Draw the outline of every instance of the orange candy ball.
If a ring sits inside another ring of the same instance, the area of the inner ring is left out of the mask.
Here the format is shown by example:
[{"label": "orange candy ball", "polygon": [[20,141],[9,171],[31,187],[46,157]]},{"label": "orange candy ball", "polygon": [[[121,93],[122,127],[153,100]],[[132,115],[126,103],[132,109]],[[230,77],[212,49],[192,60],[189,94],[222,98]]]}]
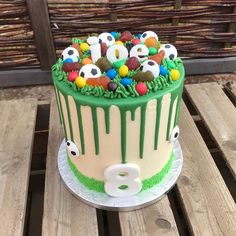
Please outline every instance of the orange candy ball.
[{"label": "orange candy ball", "polygon": [[83,58],[82,61],[82,65],[92,64],[92,60],[89,58]]},{"label": "orange candy ball", "polygon": [[154,37],[149,37],[151,38],[147,38],[145,41],[145,45],[149,48],[150,47],[154,47],[152,48],[158,49],[158,42],[156,38]]}]

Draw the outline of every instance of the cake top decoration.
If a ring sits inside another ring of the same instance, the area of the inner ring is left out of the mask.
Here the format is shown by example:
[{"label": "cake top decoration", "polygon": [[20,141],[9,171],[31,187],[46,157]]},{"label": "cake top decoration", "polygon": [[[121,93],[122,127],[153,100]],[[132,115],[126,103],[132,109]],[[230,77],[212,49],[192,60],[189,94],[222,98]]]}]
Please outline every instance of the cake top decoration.
[{"label": "cake top decoration", "polygon": [[79,93],[85,95],[102,96],[106,98],[120,98],[144,96],[146,94],[162,90],[170,86],[181,78],[181,72],[178,68],[182,63],[181,59],[177,57],[177,50],[172,44],[161,44],[161,43],[156,33],[152,31],[147,31],[141,34],[133,35],[128,30],[121,33],[117,32],[105,32],[98,35],[93,35],[89,36],[84,40],[76,38],[72,38],[72,44],[64,50],[57,62],[52,68],[57,79],[62,83]]}]

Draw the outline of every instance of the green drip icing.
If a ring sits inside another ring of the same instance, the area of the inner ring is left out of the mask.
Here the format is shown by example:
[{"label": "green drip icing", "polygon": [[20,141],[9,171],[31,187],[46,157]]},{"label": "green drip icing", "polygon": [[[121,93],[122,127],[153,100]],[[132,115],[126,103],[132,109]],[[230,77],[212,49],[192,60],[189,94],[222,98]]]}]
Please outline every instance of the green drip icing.
[{"label": "green drip icing", "polygon": [[64,115],[62,109],[61,99],[60,98],[59,92],[56,88],[55,92],[56,91],[59,103],[59,106],[61,110],[62,120],[64,133],[66,140],[68,139],[66,131],[65,120],[64,119]]},{"label": "green drip icing", "polygon": [[93,126],[94,136],[95,150],[95,154],[98,155],[99,153],[99,142],[98,127],[97,114],[96,107],[92,107],[92,109],[91,107],[92,113]]},{"label": "green drip icing", "polygon": [[173,105],[177,95],[176,93],[171,93],[171,100],[169,110],[168,118],[168,122],[166,136],[166,140],[169,140],[170,136],[169,138],[170,129],[172,114],[173,109]]},{"label": "green drip icing", "polygon": [[71,158],[67,157],[68,163],[71,169],[80,182],[91,190],[93,190],[99,192],[105,192],[104,187],[104,182],[99,180],[93,179],[95,178],[90,178],[82,174],[76,167],[70,159]]},{"label": "green drip icing", "polygon": [[105,107],[107,108],[103,108],[105,115],[105,120],[106,134],[109,134],[110,132],[110,107]]},{"label": "green drip icing", "polygon": [[59,115],[60,123],[61,125],[62,123],[62,116],[61,118],[62,115],[61,108],[59,104],[58,98],[56,90],[56,87],[54,87],[54,88],[56,99],[57,106]]},{"label": "green drip icing", "polygon": [[73,129],[72,128],[71,117],[70,110],[68,102],[68,96],[64,96],[66,105],[68,119],[70,132],[72,142],[73,141],[74,143]]},{"label": "green drip icing", "polygon": [[180,89],[178,96],[177,104],[176,109],[175,118],[174,123],[174,127],[178,124],[179,116],[179,114],[180,106],[182,98],[182,94],[184,85],[184,83],[183,83]]},{"label": "green drip icing", "polygon": [[146,190],[156,185],[161,182],[161,181],[166,175],[170,169],[172,165],[174,158],[174,153],[172,152],[171,156],[167,163],[166,164],[162,169],[162,170],[150,178],[148,179],[143,180],[142,183],[142,191]]},{"label": "green drip icing", "polygon": [[144,146],[145,133],[146,119],[146,111],[147,103],[145,103],[145,104],[141,106],[141,114],[140,129],[140,156],[141,160],[143,158]]},{"label": "green drip icing", "polygon": [[126,163],[126,110],[124,110],[120,109],[121,121],[121,147],[122,159],[122,163]]},{"label": "green drip icing", "polygon": [[157,99],[156,114],[156,122],[155,127],[154,142],[154,150],[157,150],[158,146],[158,138],[159,134],[160,122],[161,109],[162,105],[162,97],[159,99]]},{"label": "green drip icing", "polygon": [[134,121],[135,119],[135,109],[131,110],[130,109],[131,115],[131,120]]},{"label": "green drip icing", "polygon": [[[181,63],[178,67],[179,71],[180,69],[181,78],[173,83],[168,87],[164,89],[146,94],[145,96],[133,97],[127,97],[125,102],[121,99],[117,98],[113,98],[111,103],[111,100],[104,97],[100,97],[88,96],[78,93],[63,83],[58,77],[57,73],[53,70],[53,78],[56,88],[65,96],[71,95],[75,102],[77,107],[79,124],[82,154],[85,154],[84,141],[83,126],[80,109],[80,105],[92,107],[90,108],[93,109],[100,107],[105,110],[106,133],[110,133],[110,119],[109,108],[113,105],[118,107],[120,111],[121,117],[121,150],[122,156],[121,158],[123,163],[126,163],[126,126],[126,112],[129,111],[131,112],[131,121],[135,120],[135,110],[140,107],[146,106],[147,102],[153,99],[162,99],[162,97],[168,93],[172,93],[172,97],[180,96],[182,92],[181,88],[183,87],[184,73],[184,68]],[[145,133],[145,117],[141,118],[140,133]],[[140,156],[142,159],[143,148],[144,142],[144,136],[139,135],[143,138],[140,140]],[[66,136],[65,124],[63,121],[64,131]],[[178,114],[176,114],[175,121],[179,120],[178,119]],[[170,126],[171,117],[169,116],[169,120],[168,125]],[[154,137],[156,142],[158,138]],[[170,128],[168,126],[168,134]],[[157,143],[154,148],[157,147]],[[156,124],[156,129],[158,128]],[[60,100],[59,105],[60,107]],[[63,110],[62,113],[63,116]]]},{"label": "green drip icing", "polygon": [[[70,159],[68,156],[68,162],[70,167],[72,171],[81,183],[90,189],[98,192],[102,192],[105,193],[104,186],[104,181],[93,179],[95,178],[90,178],[82,174],[76,167]],[[160,183],[167,174],[171,167],[174,160],[174,155],[173,151],[170,157],[170,158],[166,164],[161,170],[160,172],[149,178],[142,181],[142,190],[140,191],[144,191]]]},{"label": "green drip icing", "polygon": [[76,105],[78,117],[78,121],[80,133],[81,150],[81,151],[84,156],[85,152],[84,137],[83,125],[82,121],[81,106],[77,101],[76,104]]}]

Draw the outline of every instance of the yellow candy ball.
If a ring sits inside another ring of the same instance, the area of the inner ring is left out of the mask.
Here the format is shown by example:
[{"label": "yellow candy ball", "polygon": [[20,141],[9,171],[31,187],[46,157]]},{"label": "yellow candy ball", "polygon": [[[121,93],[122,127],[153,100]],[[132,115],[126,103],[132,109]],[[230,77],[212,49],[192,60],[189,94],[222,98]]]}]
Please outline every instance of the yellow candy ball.
[{"label": "yellow candy ball", "polygon": [[172,69],[170,72],[170,73],[172,80],[179,80],[180,76],[180,72],[176,69]]},{"label": "yellow candy ball", "polygon": [[82,78],[84,77],[78,76],[75,80],[75,85],[76,83],[77,87],[81,88],[85,86],[86,84],[86,79]]},{"label": "yellow candy ball", "polygon": [[84,52],[85,52],[89,50],[89,45],[86,43],[81,43],[80,45],[80,49]]},{"label": "yellow candy ball", "polygon": [[123,42],[121,41],[115,41],[115,44],[122,45],[123,45]]},{"label": "yellow candy ball", "polygon": [[125,77],[128,73],[129,70],[127,66],[126,65],[122,65],[119,69],[119,72],[120,76]]}]

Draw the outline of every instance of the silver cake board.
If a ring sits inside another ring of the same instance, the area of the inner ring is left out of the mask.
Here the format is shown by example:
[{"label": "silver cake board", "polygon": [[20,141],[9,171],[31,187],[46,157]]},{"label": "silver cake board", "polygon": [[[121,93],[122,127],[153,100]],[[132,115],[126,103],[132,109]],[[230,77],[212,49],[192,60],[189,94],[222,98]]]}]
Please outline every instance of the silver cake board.
[{"label": "silver cake board", "polygon": [[174,159],[170,169],[168,173],[159,184],[147,190],[140,192],[134,196],[124,197],[113,197],[109,196],[105,193],[98,192],[91,190],[87,188],[82,184],[79,181],[70,168],[67,160],[66,143],[64,139],[60,146],[58,154],[58,166],[60,175],[67,189],[76,197],[83,202],[91,206],[101,209],[105,210],[120,211],[127,211],[139,209],[147,206],[152,204],[156,202],[166,195],[169,190],[174,186],[181,172],[182,167],[183,163],[183,157],[181,147],[178,141],[175,141],[174,146]]}]

